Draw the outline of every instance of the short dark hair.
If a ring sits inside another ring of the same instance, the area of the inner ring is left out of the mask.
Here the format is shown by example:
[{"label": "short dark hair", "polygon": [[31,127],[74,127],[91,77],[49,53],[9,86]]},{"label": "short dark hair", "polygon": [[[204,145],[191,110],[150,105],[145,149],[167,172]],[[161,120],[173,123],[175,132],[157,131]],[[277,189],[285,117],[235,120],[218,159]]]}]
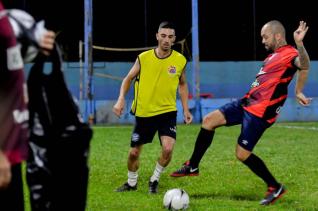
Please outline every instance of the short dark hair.
[{"label": "short dark hair", "polygon": [[173,23],[168,21],[164,21],[162,22],[161,22],[159,26],[158,31],[162,28],[167,28],[176,30],[175,29],[175,27]]},{"label": "short dark hair", "polygon": [[272,20],[267,23],[271,28],[272,32],[273,33],[275,34],[280,33],[285,37],[285,28],[281,22],[277,20]]}]

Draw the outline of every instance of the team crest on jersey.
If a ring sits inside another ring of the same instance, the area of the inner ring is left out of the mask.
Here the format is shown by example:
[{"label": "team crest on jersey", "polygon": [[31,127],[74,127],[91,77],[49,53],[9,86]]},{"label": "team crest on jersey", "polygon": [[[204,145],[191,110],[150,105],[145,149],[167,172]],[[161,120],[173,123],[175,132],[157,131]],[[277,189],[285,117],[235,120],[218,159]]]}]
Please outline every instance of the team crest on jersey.
[{"label": "team crest on jersey", "polygon": [[267,73],[264,71],[263,70],[263,66],[258,73],[257,75],[262,75]]},{"label": "team crest on jersey", "polygon": [[176,72],[176,67],[171,65],[168,69],[168,73],[170,74],[174,74],[172,75],[176,74],[177,70]]},{"label": "team crest on jersey", "polygon": [[253,88],[259,86],[259,81],[257,79],[251,84],[251,88]]}]

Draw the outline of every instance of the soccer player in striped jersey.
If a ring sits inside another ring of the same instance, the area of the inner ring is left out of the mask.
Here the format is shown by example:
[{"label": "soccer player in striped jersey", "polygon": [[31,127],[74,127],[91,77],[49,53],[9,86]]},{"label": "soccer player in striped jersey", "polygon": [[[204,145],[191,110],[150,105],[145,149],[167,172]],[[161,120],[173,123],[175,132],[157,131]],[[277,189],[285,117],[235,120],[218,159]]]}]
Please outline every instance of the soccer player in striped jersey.
[{"label": "soccer player in striped jersey", "polygon": [[287,44],[285,37],[285,28],[278,20],[271,20],[262,27],[261,32],[262,42],[270,53],[264,61],[262,66],[256,76],[256,78],[247,94],[242,98],[237,101],[226,104],[218,109],[207,114],[203,119],[202,126],[197,138],[192,156],[189,160],[185,162],[181,168],[171,174],[172,177],[195,176],[199,175],[199,164],[204,154],[211,144],[216,128],[223,126],[229,126],[241,124],[241,133],[238,138],[236,149],[236,157],[265,182],[267,186],[268,190],[264,198],[260,202],[261,205],[268,205],[272,203],[286,192],[284,185],[278,182],[261,159],[256,155],[252,151],[266,129],[270,127],[277,119],[279,112],[287,97],[288,85],[297,71],[298,74],[296,88],[296,97],[299,103],[305,106],[310,104],[311,99],[306,97],[302,92],[308,73],[310,64],[310,60],[303,43],[308,27],[304,21],[300,21],[298,28],[294,33],[294,40],[297,48]]}]

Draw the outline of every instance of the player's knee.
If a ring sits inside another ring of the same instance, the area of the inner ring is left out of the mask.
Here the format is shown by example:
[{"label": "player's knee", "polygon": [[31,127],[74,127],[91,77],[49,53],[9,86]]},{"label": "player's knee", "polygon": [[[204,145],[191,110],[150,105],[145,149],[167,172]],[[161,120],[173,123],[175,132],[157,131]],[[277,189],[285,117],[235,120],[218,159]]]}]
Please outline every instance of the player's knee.
[{"label": "player's knee", "polygon": [[251,155],[252,151],[249,150],[244,148],[239,144],[237,144],[236,147],[236,158],[242,162],[244,161]]},{"label": "player's knee", "polygon": [[130,160],[134,160],[138,159],[140,154],[140,150],[139,150],[135,148],[134,148],[130,150],[129,154],[129,158]]},{"label": "player's knee", "polygon": [[210,124],[213,122],[213,118],[212,120],[211,116],[207,115],[205,117],[204,115],[202,122],[202,126],[205,128],[214,129],[210,127],[213,127],[213,124]]},{"label": "player's knee", "polygon": [[225,124],[226,122],[223,115],[222,114],[219,110],[216,110],[204,116],[202,122],[202,127],[211,130],[213,130],[220,126]]},{"label": "player's knee", "polygon": [[162,151],[163,149],[163,154],[168,157],[171,157],[173,150],[173,146],[171,145],[170,145],[163,147]]},{"label": "player's knee", "polygon": [[250,153],[251,152],[238,150],[236,152],[236,158],[242,162],[244,161],[249,157]]}]

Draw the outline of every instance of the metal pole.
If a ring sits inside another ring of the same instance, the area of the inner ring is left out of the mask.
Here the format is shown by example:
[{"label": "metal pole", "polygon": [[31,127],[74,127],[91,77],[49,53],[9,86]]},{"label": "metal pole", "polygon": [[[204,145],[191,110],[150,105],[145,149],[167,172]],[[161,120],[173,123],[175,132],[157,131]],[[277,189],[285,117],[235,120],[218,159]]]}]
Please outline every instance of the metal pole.
[{"label": "metal pole", "polygon": [[93,99],[94,95],[93,76],[93,72],[92,51],[92,29],[93,17],[92,0],[84,0],[84,9],[85,13],[84,28],[84,37],[85,49],[84,62],[85,78],[84,76],[85,84],[85,97],[86,101],[85,105],[84,120],[90,122],[88,123],[93,123],[94,117],[94,106]]},{"label": "metal pole", "polygon": [[144,29],[145,31],[144,32],[145,44],[143,45],[148,46],[148,36],[147,32],[148,26],[148,22],[147,18],[148,20],[147,9],[148,9],[147,6],[147,0],[144,0],[144,25],[145,29]]},{"label": "metal pole", "polygon": [[79,42],[79,97],[80,103],[82,103],[83,97],[83,43],[81,39]]},{"label": "metal pole", "polygon": [[201,120],[200,98],[200,66],[199,61],[200,63],[199,56],[199,48],[198,17],[198,0],[192,0],[192,59],[193,57],[192,66],[192,94],[194,98],[195,96],[195,105],[196,105],[194,118],[195,122],[200,122]]},{"label": "metal pole", "polygon": [[256,33],[256,2],[257,1],[253,0],[253,51],[254,49],[253,56],[255,62],[257,58],[256,52],[257,50],[256,45],[257,47],[256,36],[257,36]]}]

